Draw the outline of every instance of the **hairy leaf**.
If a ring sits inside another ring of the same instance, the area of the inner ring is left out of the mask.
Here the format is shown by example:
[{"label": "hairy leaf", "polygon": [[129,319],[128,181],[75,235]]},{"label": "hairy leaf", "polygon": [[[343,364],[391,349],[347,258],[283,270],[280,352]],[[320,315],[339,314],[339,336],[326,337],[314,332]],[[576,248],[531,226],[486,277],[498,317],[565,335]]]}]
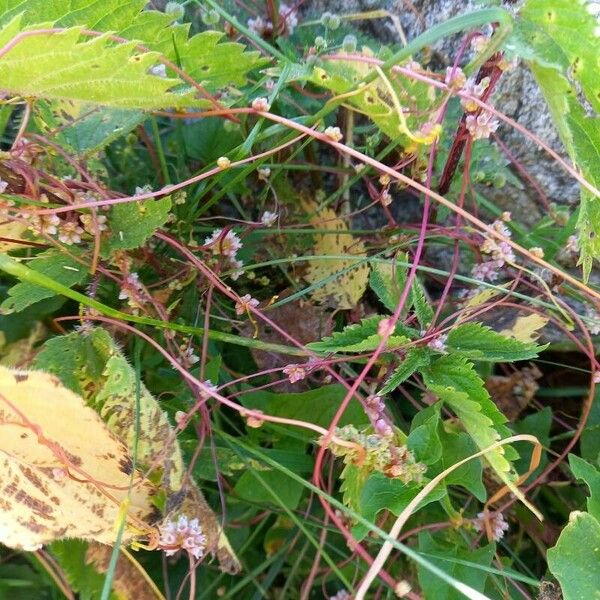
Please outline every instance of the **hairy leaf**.
[{"label": "hairy leaf", "polygon": [[453,328],[448,335],[447,345],[450,352],[457,353],[474,360],[494,362],[525,360],[535,357],[542,348],[534,343],[526,343],[506,337],[479,323],[467,323]]},{"label": "hairy leaf", "polygon": [[[340,332],[334,332],[331,337],[327,337],[320,341],[307,344],[307,347],[313,350],[321,352],[364,352],[376,349],[381,342],[381,338],[377,332],[379,324],[383,317],[379,316],[375,316],[364,320],[359,324],[353,324],[346,327]],[[406,336],[393,334],[387,339],[386,349],[391,349],[400,347],[410,341]]]},{"label": "hairy leaf", "polygon": [[382,395],[387,394],[394,390],[418,370],[428,365],[430,361],[431,352],[424,348],[410,348],[406,354],[403,360],[386,381],[381,389],[378,393]]},{"label": "hairy leaf", "polygon": [[[381,302],[390,312],[394,312],[398,304],[401,295],[406,283],[406,273],[404,267],[390,263],[384,263],[376,262],[371,265],[371,271],[369,279],[369,285],[376,294]],[[407,300],[406,304],[408,309],[410,303]],[[402,259],[407,258],[403,255]]]},{"label": "hairy leaf", "polygon": [[[72,287],[84,283],[89,276],[87,268],[71,256],[77,256],[80,252],[75,249],[69,249],[71,255],[63,253],[53,248],[37,255],[28,265],[31,269],[50,277],[55,281],[68,287]],[[56,295],[53,291],[28,282],[20,282],[8,289],[8,297],[0,304],[0,309],[4,314],[18,312],[40,301]]]}]

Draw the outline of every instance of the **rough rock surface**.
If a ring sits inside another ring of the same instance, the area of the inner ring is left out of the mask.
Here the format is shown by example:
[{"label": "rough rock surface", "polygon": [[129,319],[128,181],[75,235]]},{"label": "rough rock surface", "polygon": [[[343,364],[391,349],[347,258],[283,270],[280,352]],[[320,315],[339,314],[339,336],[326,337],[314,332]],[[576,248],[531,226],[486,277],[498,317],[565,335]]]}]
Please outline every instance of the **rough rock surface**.
[{"label": "rough rock surface", "polygon": [[[482,7],[472,0],[306,0],[302,7],[305,14],[318,15],[326,11],[343,14],[385,9],[399,18],[408,41],[419,35],[422,31],[457,15]],[[557,133],[552,123],[543,97],[526,65],[521,63],[514,69],[504,74],[497,88],[494,100],[497,107],[543,140],[554,149],[565,155]],[[504,124],[499,131],[511,152],[538,182],[550,201],[562,204],[575,204],[578,200],[577,184],[553,160],[533,143]],[[540,203],[534,191],[529,198],[512,190],[505,189],[494,192],[494,201],[527,221],[535,221],[540,214]],[[379,19],[375,21],[365,21],[363,26],[365,33],[384,43],[399,42],[399,37],[391,19]],[[458,37],[439,42],[434,48],[448,63],[452,62]],[[518,200],[515,207],[515,196]]]}]

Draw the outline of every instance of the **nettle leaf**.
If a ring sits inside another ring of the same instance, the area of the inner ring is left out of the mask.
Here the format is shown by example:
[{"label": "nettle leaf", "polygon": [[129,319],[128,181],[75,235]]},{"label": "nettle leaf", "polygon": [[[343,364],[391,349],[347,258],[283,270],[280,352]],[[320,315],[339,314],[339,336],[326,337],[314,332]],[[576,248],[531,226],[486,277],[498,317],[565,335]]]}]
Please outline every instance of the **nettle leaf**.
[{"label": "nettle leaf", "polygon": [[[90,277],[87,268],[72,257],[81,254],[77,249],[69,249],[70,255],[54,249],[50,249],[37,255],[34,259],[28,262],[28,266],[33,270],[52,278],[56,282],[69,287],[82,284]],[[55,296],[55,292],[28,282],[20,282],[8,289],[8,296],[0,306],[0,310],[5,314],[19,312],[40,301]]]},{"label": "nettle leaf", "polygon": [[109,334],[102,329],[96,328],[84,334],[74,333],[49,340],[36,358],[35,365],[60,377],[66,384],[76,390],[80,390],[87,404],[95,409],[105,422],[108,428],[128,445],[131,450],[136,449],[138,463],[147,469],[152,468],[152,480],[161,481],[162,491],[166,493],[166,516],[176,512],[198,517],[208,540],[208,548],[218,556],[222,569],[230,571],[239,570],[239,564],[223,532],[219,520],[193,482],[185,486],[185,468],[175,432],[161,406],[143,384],[136,381],[136,373]]},{"label": "nettle leaf", "polygon": [[[440,358],[422,372],[427,387],[449,406],[460,420],[465,429],[479,449],[484,449],[511,433],[504,425],[506,419],[491,400],[482,380],[475,371],[472,364],[462,357],[449,355]],[[500,447],[484,455],[488,462],[504,482],[514,481],[515,475],[504,448]]]},{"label": "nettle leaf", "polygon": [[569,522],[561,533],[556,545],[548,550],[547,555],[548,567],[551,573],[556,577],[560,584],[564,600],[595,599],[599,597],[600,583],[600,523],[595,517],[587,513],[579,512],[572,512],[569,518]]},{"label": "nettle leaf", "polygon": [[428,298],[424,288],[419,278],[415,277],[410,293],[411,303],[412,306],[418,321],[422,328],[427,328],[430,324],[433,318],[434,314],[432,306]]},{"label": "nettle leaf", "polygon": [[[597,116],[600,112],[600,85],[597,75],[597,57],[600,44],[596,33],[598,25],[595,17],[588,11],[585,3],[566,0],[527,0],[520,12],[520,18],[516,23],[515,32],[506,46],[527,59],[547,101],[553,118],[570,157],[589,181],[598,188],[600,182],[597,166],[600,157],[600,120]],[[600,227],[600,200],[587,190],[582,189],[578,224],[581,259],[585,279],[590,275],[593,258],[600,258],[600,238],[596,233]]]},{"label": "nettle leaf", "polygon": [[312,299],[319,302],[328,302],[337,309],[353,309],[362,297],[368,284],[369,270],[368,262],[361,262],[360,257],[366,256],[366,249],[363,243],[351,234],[345,221],[337,217],[336,213],[330,209],[316,211],[317,206],[315,202],[306,199],[302,203],[304,210],[313,215],[309,221],[314,228],[329,230],[328,233],[314,234],[313,255],[341,257],[336,259],[316,259],[308,261],[308,270],[304,278],[316,287],[311,292]]},{"label": "nettle leaf", "polygon": [[390,393],[405,381],[418,370],[428,365],[430,361],[432,353],[427,348],[419,347],[413,347],[408,350],[403,360],[386,381],[378,394],[383,395]]},{"label": "nettle leaf", "polygon": [[[371,271],[369,279],[369,284],[371,288],[376,294],[381,302],[390,312],[394,312],[398,304],[401,295],[406,283],[406,271],[405,267],[391,263],[386,263],[376,262],[371,265]],[[399,256],[399,260],[406,260],[406,255]],[[409,308],[409,301],[406,308]]]},{"label": "nettle leaf", "polygon": [[501,335],[490,328],[479,323],[467,323],[454,328],[448,333],[447,346],[452,353],[457,353],[474,360],[494,362],[509,362],[534,358],[543,348],[534,343],[526,343]]},{"label": "nettle leaf", "polygon": [[40,100],[34,104],[35,122],[43,133],[47,134],[51,132],[53,140],[65,148],[80,156],[85,157],[92,155],[116,139],[130,132],[146,118],[143,112],[136,110],[114,108],[67,100],[46,101]]},{"label": "nettle leaf", "polygon": [[153,233],[166,222],[172,205],[171,198],[167,196],[158,200],[151,200],[118,204],[112,208],[109,218],[109,228],[112,234],[103,247],[103,253],[107,254],[116,250],[133,249],[142,246]]},{"label": "nettle leaf", "polygon": [[[138,471],[132,473],[132,461],[130,451],[107,427],[94,410],[86,406],[83,399],[63,386],[56,377],[39,371],[17,371],[0,367],[0,447],[2,458],[0,464],[1,480],[11,483],[3,489],[3,504],[0,516],[0,542],[12,548],[30,550],[66,536],[114,544],[117,525],[125,518],[124,544],[151,530],[154,511],[151,500],[156,490]],[[123,514],[122,504],[128,501],[128,510]]]},{"label": "nettle leaf", "polygon": [[[60,32],[36,35],[24,38],[0,58],[0,76],[4,90],[10,94],[28,97],[78,101],[123,108],[136,108],[148,110],[174,107],[206,106],[207,101],[195,99],[195,92],[174,92],[173,88],[183,83],[180,79],[159,77],[148,72],[158,61],[159,55],[154,52],[141,53],[135,50],[135,42],[116,44],[104,36],[90,38],[81,35],[82,27],[73,27]],[[4,46],[23,30],[20,15],[7,24],[0,32],[0,46]]]},{"label": "nettle leaf", "polygon": [[[346,327],[340,332],[334,332],[331,337],[327,337],[320,341],[307,344],[307,348],[320,352],[364,352],[373,350],[377,348],[381,341],[381,337],[377,334],[379,322],[385,317],[379,316],[375,316],[362,320],[360,324],[353,324]],[[395,329],[402,335],[392,335],[387,339],[386,349],[393,349],[401,347],[411,340],[403,334],[405,329],[401,326]]]},{"label": "nettle leaf", "polygon": [[[496,544],[492,544],[479,548],[474,548],[461,547],[456,544],[438,543],[432,535],[427,532],[419,533],[419,551],[425,554],[428,560],[446,574],[480,592],[484,591],[489,572],[485,569],[490,566],[495,554]],[[417,568],[419,582],[425,597],[438,600],[463,600],[465,595],[449,585],[439,577],[432,577],[430,572],[419,564]],[[453,562],[453,558],[462,562]]]},{"label": "nettle leaf", "polygon": [[56,27],[67,27],[81,26],[94,31],[114,33],[120,37],[141,43],[144,47],[162,54],[176,63],[188,74],[211,93],[228,84],[241,85],[246,84],[248,72],[267,63],[257,51],[247,51],[243,44],[228,41],[222,42],[224,32],[206,31],[189,37],[190,24],[175,24],[173,16],[154,10],[146,10],[147,0],[131,0],[127,3],[120,0],[57,0],[49,3],[45,0],[5,0],[0,22],[4,23],[21,13],[23,26],[31,26],[41,23],[53,22]]}]

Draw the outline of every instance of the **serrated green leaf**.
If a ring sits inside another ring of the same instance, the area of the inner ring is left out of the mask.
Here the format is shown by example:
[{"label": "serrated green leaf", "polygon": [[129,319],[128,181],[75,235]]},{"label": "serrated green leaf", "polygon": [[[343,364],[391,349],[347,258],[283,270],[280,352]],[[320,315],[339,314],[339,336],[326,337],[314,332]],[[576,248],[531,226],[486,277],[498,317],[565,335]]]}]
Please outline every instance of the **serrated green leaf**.
[{"label": "serrated green leaf", "polygon": [[361,495],[366,481],[370,473],[368,469],[361,468],[351,463],[346,463],[340,474],[340,490],[342,493],[342,500],[345,505],[357,512],[361,511],[360,501]]},{"label": "serrated green leaf", "polygon": [[[30,268],[45,275],[66,286],[71,287],[84,283],[89,277],[87,268],[70,256],[54,249],[50,249],[38,255],[27,264]],[[8,289],[8,297],[0,304],[0,309],[4,314],[18,312],[40,301],[56,295],[53,291],[27,282],[21,282]],[[79,252],[71,248],[70,252],[76,256]]]},{"label": "serrated green leaf", "polygon": [[[320,341],[307,344],[307,348],[320,352],[364,352],[376,349],[380,343],[381,339],[377,332],[379,323],[384,317],[380,316],[375,316],[362,320],[361,323],[347,326],[340,332],[334,332],[331,337],[327,337]],[[391,349],[400,347],[411,341],[405,334],[408,330],[401,325],[397,325],[396,330],[399,335],[394,334],[389,337],[386,345],[386,349]]]},{"label": "serrated green leaf", "polygon": [[[532,70],[549,106],[553,118],[570,157],[585,177],[597,188],[600,184],[597,167],[600,156],[600,121],[596,115],[600,113],[600,86],[597,75],[597,58],[600,46],[597,30],[598,24],[584,2],[572,2],[568,0],[527,0],[520,13],[513,36],[508,43],[508,47],[530,61]],[[596,233],[600,227],[600,199],[582,187],[581,202],[578,223],[582,265],[585,279],[590,275],[593,258],[600,258],[600,238]]]},{"label": "serrated green leaf", "polygon": [[[460,547],[455,544],[439,543],[426,531],[419,535],[419,551],[425,554],[428,559],[446,574],[480,592],[484,591],[489,573],[483,567],[489,567],[494,557],[496,545],[492,543],[481,548],[474,548]],[[433,600],[463,600],[465,596],[438,577],[432,577],[429,571],[418,564],[417,570],[420,584],[425,598]],[[453,562],[452,558],[458,559],[462,562]]]},{"label": "serrated green leaf", "polygon": [[428,365],[430,361],[431,353],[428,349],[415,347],[409,349],[400,365],[395,369],[390,377],[386,381],[378,394],[383,395],[390,393],[406,380],[419,369]]},{"label": "serrated green leaf", "polygon": [[106,255],[116,250],[131,249],[141,247],[155,231],[167,221],[171,205],[171,200],[168,196],[159,200],[151,200],[118,204],[112,208],[109,218],[109,228],[112,234],[103,247],[103,254]]},{"label": "serrated green leaf", "polygon": [[543,348],[534,343],[526,343],[501,335],[490,328],[479,323],[466,323],[456,327],[449,332],[446,344],[450,352],[459,354],[468,358],[475,360],[494,362],[509,362],[529,359],[537,356]]},{"label": "serrated green leaf", "polygon": [[438,434],[440,422],[439,410],[434,407],[429,408],[419,412],[420,419],[414,419],[411,428],[406,444],[409,449],[414,453],[416,460],[427,465],[432,465],[439,461],[442,453],[442,445]]},{"label": "serrated green leaf", "polygon": [[243,44],[228,41],[222,42],[224,32],[206,31],[189,37],[190,24],[175,24],[172,16],[159,11],[146,9],[147,0],[130,0],[126,2],[119,0],[34,0],[4,0],[0,9],[0,23],[5,23],[21,13],[23,26],[31,26],[41,23],[53,22],[56,27],[68,27],[81,26],[94,31],[116,33],[119,37],[138,42],[150,50],[161,53],[177,64],[189,75],[199,82],[209,93],[229,84],[242,85],[246,83],[249,71],[262,65],[266,62],[257,51],[247,51]]},{"label": "serrated green leaf", "polygon": [[50,101],[40,100],[34,104],[34,115],[36,123],[43,133],[47,134],[51,133],[53,140],[65,148],[82,157],[86,157],[95,153],[116,139],[130,132],[147,117],[142,111],[114,108],[64,100],[60,101]]},{"label": "serrated green leaf", "polygon": [[561,533],[556,545],[547,552],[548,568],[560,583],[564,600],[600,600],[600,522],[590,514],[581,512],[572,512],[569,518],[569,522]]},{"label": "serrated green leaf", "polygon": [[[208,101],[196,99],[193,91],[175,92],[174,88],[182,83],[181,79],[160,77],[148,71],[158,63],[159,53],[135,51],[135,42],[116,44],[104,36],[90,38],[81,36],[82,27],[73,27],[54,33],[47,33],[25,37],[0,58],[0,76],[4,90],[11,95],[40,98],[78,101],[123,108],[153,109],[204,106]],[[22,32],[21,17],[17,16],[0,31],[0,48]]]},{"label": "serrated green leaf", "polygon": [[[384,306],[393,313],[398,305],[400,297],[406,283],[406,270],[403,266],[386,263],[375,262],[371,266],[369,281],[370,286]],[[400,256],[398,260],[405,260],[406,256]]]},{"label": "serrated green leaf", "polygon": [[[472,364],[462,357],[449,355],[442,357],[422,371],[425,382],[428,388],[447,404],[460,420],[465,429],[480,450],[487,448],[510,433],[504,425],[506,419],[491,400],[482,380],[475,371]],[[486,459],[503,481],[513,481],[515,475],[504,449],[500,447],[485,454]]]},{"label": "serrated green leaf", "polygon": [[433,307],[428,299],[423,286],[419,278],[415,277],[410,294],[411,304],[412,306],[418,321],[422,328],[427,328],[430,324],[434,316]]}]

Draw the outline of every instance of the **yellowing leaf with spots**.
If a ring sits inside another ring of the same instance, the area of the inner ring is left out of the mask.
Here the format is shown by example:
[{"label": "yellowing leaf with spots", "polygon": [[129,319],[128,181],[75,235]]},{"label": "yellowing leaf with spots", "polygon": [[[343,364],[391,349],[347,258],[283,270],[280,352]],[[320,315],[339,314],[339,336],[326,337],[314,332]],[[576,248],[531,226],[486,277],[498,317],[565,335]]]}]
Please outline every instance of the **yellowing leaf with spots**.
[{"label": "yellowing leaf with spots", "polygon": [[368,284],[369,274],[369,265],[364,259],[366,252],[364,244],[348,232],[347,224],[331,209],[316,210],[316,203],[306,199],[301,205],[311,215],[310,222],[315,229],[326,230],[326,232],[315,234],[313,252],[314,256],[334,256],[334,259],[316,259],[308,261],[309,267],[305,277],[308,282],[316,286],[311,292],[313,300],[320,302],[326,302],[334,308],[343,309],[353,309],[361,298]]},{"label": "yellowing leaf with spots", "polygon": [[12,250],[21,249],[27,247],[27,246],[18,242],[22,240],[24,234],[27,230],[27,225],[17,221],[11,221],[0,224],[0,252],[8,252]]},{"label": "yellowing leaf with spots", "polygon": [[150,532],[155,512],[150,500],[156,489],[136,472],[132,473],[132,461],[127,447],[111,433],[96,412],[87,406],[82,398],[64,387],[56,377],[39,371],[20,371],[0,367],[0,542],[12,548],[31,550],[54,540],[71,537],[97,541],[106,544],[114,543],[121,518],[126,518],[123,542],[127,543]]},{"label": "yellowing leaf with spots", "polygon": [[512,326],[501,331],[500,333],[505,336],[523,342],[533,342],[537,340],[542,330],[547,324],[549,320],[547,317],[534,313],[531,314],[518,316]]}]

